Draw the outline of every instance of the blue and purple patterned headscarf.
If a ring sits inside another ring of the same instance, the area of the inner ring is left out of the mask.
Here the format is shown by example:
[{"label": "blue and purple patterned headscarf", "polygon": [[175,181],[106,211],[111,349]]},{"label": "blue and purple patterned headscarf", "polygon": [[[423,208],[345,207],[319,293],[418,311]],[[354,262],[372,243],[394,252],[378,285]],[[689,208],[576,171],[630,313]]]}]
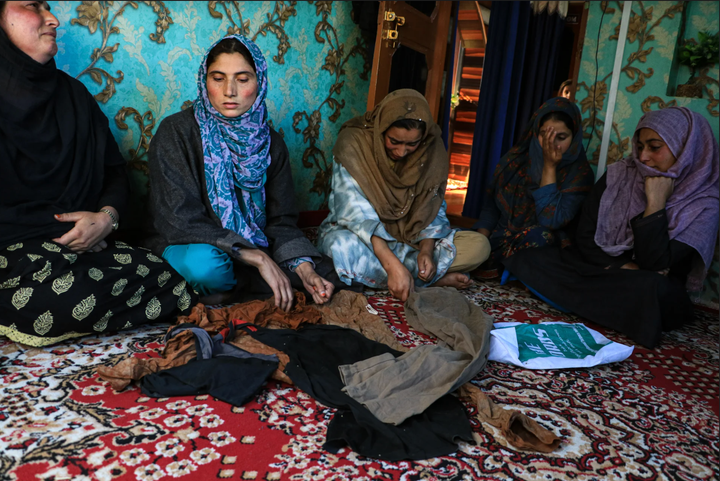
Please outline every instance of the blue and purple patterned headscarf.
[{"label": "blue and purple patterned headscarf", "polygon": [[[209,48],[202,61],[198,75],[198,97],[194,103],[194,114],[199,126],[202,140],[207,191],[213,209],[220,219],[224,228],[236,232],[254,245],[268,247],[268,241],[263,231],[266,225],[265,204],[265,190],[266,172],[270,162],[269,154],[271,141],[265,100],[268,86],[266,61],[261,51],[255,43],[241,35],[230,35],[218,41]],[[219,42],[232,37],[245,45],[252,55],[255,65],[258,87],[257,99],[249,110],[237,118],[226,118],[212,106],[208,96],[206,83],[208,54]],[[241,199],[237,198],[235,186],[240,189]]]}]

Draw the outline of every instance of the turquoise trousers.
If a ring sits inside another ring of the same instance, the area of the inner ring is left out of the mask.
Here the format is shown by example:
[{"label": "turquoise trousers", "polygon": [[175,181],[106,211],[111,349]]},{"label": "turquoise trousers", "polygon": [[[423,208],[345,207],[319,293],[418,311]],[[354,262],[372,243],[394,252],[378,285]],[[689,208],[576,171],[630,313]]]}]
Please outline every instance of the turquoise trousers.
[{"label": "turquoise trousers", "polygon": [[171,245],[166,248],[162,256],[197,292],[204,296],[232,290],[237,282],[233,270],[233,262],[229,255],[217,247],[207,244],[187,244],[185,245]]}]

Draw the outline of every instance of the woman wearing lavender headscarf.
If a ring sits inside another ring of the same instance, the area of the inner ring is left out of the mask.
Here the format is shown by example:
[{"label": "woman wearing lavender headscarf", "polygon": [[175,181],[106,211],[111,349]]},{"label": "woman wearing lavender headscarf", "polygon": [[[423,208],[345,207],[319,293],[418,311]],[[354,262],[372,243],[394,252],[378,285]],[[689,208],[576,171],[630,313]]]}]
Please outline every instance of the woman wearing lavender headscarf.
[{"label": "woman wearing lavender headscarf", "polygon": [[297,217],[288,151],[282,137],[269,126],[265,99],[268,87],[267,64],[259,48],[250,40],[240,35],[232,35],[219,40],[208,51],[200,66],[198,77],[198,96],[191,108],[168,117],[161,123],[149,149],[151,207],[155,234],[147,245],[168,261],[201,295],[201,301],[212,304],[237,300],[240,293],[253,293],[255,298],[273,294],[279,307],[289,310],[293,299],[292,287],[304,290],[319,304],[330,299],[338,281],[330,259],[322,256],[296,226]]},{"label": "woman wearing lavender headscarf", "polygon": [[678,328],[693,319],[693,308],[687,291],[699,291],[712,258],[718,232],[719,168],[718,146],[708,122],[700,115],[687,109],[674,107],[644,114],[635,130],[632,155],[610,166],[586,200],[579,221],[574,247],[569,249],[547,248],[522,252],[507,261],[506,266],[525,283],[554,302],[595,323],[621,332],[637,343],[652,348],[660,342],[662,331]]}]

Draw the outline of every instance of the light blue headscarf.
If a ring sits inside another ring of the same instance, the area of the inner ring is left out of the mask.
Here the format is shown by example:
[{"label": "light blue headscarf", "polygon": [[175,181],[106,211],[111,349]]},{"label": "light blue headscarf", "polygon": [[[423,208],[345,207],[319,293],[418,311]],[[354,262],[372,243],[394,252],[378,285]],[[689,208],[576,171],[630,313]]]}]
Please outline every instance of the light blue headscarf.
[{"label": "light blue headscarf", "polygon": [[[198,96],[194,103],[194,114],[201,133],[208,196],[214,211],[220,219],[224,228],[236,232],[254,245],[268,247],[268,241],[263,231],[266,225],[265,194],[266,171],[270,163],[270,131],[265,100],[267,92],[267,66],[264,56],[255,43],[241,35],[230,35],[213,44],[203,58],[198,75]],[[221,41],[232,37],[247,47],[254,60],[258,86],[257,98],[250,109],[239,117],[229,118],[218,112],[212,105],[208,97],[206,81],[207,75],[207,58],[210,51]],[[241,198],[237,198],[237,192],[241,193]]]}]

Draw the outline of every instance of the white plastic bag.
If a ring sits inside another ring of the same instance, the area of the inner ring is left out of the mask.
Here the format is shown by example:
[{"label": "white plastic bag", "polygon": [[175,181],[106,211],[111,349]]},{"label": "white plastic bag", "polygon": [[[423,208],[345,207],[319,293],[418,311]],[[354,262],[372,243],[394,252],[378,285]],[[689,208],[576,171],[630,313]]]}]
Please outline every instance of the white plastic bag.
[{"label": "white plastic bag", "polygon": [[537,324],[527,324],[516,322],[494,323],[494,328],[491,332],[489,360],[507,363],[530,369],[556,369],[589,367],[624,360],[632,354],[634,348],[611,341],[598,332],[588,328],[582,324],[571,324],[560,322],[552,322]]}]

